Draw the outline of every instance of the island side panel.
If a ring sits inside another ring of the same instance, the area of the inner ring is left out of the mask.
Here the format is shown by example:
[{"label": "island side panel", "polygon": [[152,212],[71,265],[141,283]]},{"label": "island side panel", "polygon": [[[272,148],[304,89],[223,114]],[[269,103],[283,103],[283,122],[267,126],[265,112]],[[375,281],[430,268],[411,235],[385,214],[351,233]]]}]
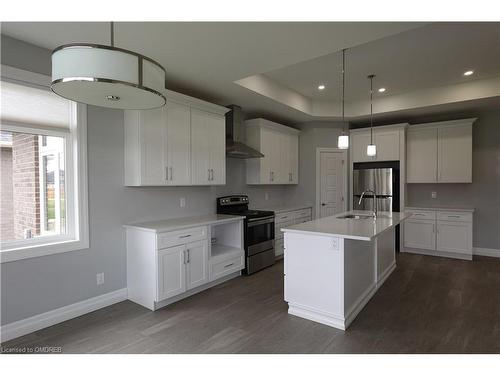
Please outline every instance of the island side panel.
[{"label": "island side panel", "polygon": [[394,270],[396,268],[395,251],[395,231],[393,227],[376,238],[377,249],[376,253],[377,259],[377,288],[381,286],[388,277]]},{"label": "island side panel", "polygon": [[285,299],[289,305],[288,313],[338,328],[344,329],[343,279],[343,239],[336,237],[307,234],[302,234],[286,232],[284,236],[285,240]]},{"label": "island side panel", "polygon": [[362,241],[347,239],[344,242],[344,310],[346,322],[346,328],[350,324],[376,291],[376,264],[375,241]]}]

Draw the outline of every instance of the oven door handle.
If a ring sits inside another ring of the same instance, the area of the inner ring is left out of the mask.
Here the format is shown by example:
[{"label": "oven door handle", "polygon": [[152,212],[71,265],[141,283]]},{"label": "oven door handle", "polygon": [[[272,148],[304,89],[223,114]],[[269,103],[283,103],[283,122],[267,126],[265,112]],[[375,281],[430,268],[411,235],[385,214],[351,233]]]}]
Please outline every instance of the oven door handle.
[{"label": "oven door handle", "polygon": [[250,219],[249,218],[247,226],[250,227],[252,227],[258,225],[270,223],[274,223],[274,217],[270,217],[272,218],[262,219],[260,218]]}]

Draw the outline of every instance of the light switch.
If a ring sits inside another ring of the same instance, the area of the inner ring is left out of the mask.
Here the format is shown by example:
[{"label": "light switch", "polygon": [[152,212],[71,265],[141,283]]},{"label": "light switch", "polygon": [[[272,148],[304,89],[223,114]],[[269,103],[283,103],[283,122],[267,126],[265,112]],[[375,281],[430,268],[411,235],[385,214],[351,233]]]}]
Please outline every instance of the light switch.
[{"label": "light switch", "polygon": [[180,207],[182,208],[186,206],[186,198],[182,197],[180,199]]},{"label": "light switch", "polygon": [[268,193],[265,193],[265,199],[266,201],[270,198],[269,197]]},{"label": "light switch", "polygon": [[436,199],[437,197],[437,192],[436,191],[432,191],[431,194],[432,199]]}]

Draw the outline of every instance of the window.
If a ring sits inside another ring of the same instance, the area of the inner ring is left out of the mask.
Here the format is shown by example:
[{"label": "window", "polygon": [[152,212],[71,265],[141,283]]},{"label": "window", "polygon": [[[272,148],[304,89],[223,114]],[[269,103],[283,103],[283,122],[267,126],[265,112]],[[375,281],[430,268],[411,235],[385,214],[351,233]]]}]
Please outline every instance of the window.
[{"label": "window", "polygon": [[56,96],[42,83],[49,82],[49,77],[2,66],[1,100],[0,147],[1,155],[0,162],[1,176],[0,199],[0,227],[1,263],[26,258],[46,255],[88,247],[88,238],[86,162],[86,107]]}]

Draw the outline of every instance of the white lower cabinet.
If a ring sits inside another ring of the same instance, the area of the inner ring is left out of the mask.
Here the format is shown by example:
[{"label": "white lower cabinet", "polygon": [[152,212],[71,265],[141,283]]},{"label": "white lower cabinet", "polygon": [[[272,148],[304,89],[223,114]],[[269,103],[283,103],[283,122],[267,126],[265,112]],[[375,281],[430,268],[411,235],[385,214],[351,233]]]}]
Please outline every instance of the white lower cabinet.
[{"label": "white lower cabinet", "polygon": [[208,282],[208,245],[207,241],[198,241],[200,242],[191,243],[186,245],[186,289],[189,290],[204,284]]},{"label": "white lower cabinet", "polygon": [[471,212],[445,211],[405,210],[413,214],[410,218],[404,222],[404,247],[406,252],[414,252],[435,255],[472,259],[472,241],[473,225]]},{"label": "white lower cabinet", "polygon": [[275,214],[275,220],[275,256],[278,257],[282,256],[284,253],[284,238],[283,233],[281,229],[297,224],[312,220],[312,208],[306,208],[304,209],[288,211],[281,211]]},{"label": "white lower cabinet", "polygon": [[185,245],[180,245],[158,251],[158,285],[157,300],[163,300],[180,294],[186,291],[186,270],[184,262],[185,250]]}]

